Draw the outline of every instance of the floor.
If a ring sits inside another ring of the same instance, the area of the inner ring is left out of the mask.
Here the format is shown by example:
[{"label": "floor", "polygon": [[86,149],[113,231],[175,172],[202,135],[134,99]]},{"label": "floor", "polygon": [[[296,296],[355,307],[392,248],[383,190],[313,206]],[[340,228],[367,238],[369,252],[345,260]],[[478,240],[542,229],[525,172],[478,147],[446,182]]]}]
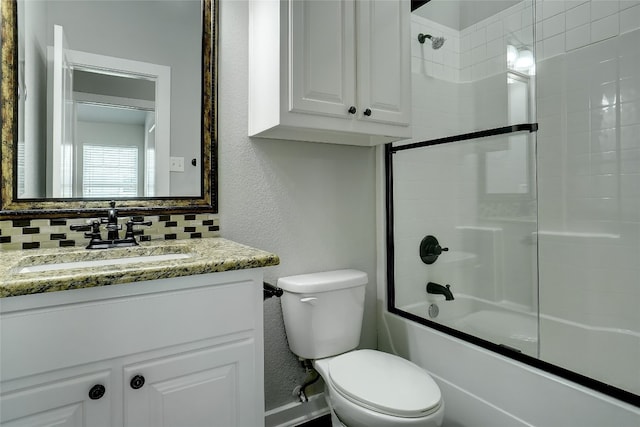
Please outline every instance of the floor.
[{"label": "floor", "polygon": [[327,414],[327,415],[317,418],[299,425],[296,427],[331,427],[331,419],[330,414]]}]

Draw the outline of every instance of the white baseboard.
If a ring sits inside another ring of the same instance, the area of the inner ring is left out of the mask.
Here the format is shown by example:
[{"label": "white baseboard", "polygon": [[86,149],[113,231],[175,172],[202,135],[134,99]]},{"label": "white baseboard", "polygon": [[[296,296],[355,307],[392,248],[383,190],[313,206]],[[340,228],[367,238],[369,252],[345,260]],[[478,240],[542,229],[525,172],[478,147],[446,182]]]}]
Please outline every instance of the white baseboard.
[{"label": "white baseboard", "polygon": [[295,402],[278,407],[270,410],[265,413],[265,427],[292,427],[330,413],[330,410],[327,405],[324,397],[324,393],[320,393],[309,397],[309,402]]}]

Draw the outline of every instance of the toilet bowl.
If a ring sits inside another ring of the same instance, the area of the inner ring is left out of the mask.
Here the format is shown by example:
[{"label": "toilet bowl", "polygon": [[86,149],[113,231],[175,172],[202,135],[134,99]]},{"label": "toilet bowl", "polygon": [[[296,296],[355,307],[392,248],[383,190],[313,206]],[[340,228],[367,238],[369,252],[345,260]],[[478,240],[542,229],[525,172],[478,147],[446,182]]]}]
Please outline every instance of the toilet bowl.
[{"label": "toilet bowl", "polygon": [[444,406],[438,386],[428,374],[416,365],[400,357],[374,350],[356,350],[334,357],[316,360],[312,363],[325,381],[325,395],[333,413],[342,425],[350,427],[387,427],[391,426],[414,427],[437,427],[441,425],[444,414]]},{"label": "toilet bowl", "polygon": [[355,270],[338,270],[333,271],[285,277],[278,280],[278,285],[284,292],[281,299],[285,327],[290,349],[301,358],[311,360],[314,367],[325,381],[325,397],[332,412],[333,427],[438,427],[443,423],[444,405],[439,387],[426,371],[409,361],[394,355],[374,350],[354,350],[359,343],[364,307],[365,286],[368,281],[366,273]]}]

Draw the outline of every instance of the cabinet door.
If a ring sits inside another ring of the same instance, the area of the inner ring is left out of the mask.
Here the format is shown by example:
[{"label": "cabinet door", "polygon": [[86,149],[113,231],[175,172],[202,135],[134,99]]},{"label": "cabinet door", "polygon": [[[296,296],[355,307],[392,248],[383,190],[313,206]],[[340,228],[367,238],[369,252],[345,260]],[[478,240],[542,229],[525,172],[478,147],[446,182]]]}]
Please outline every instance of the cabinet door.
[{"label": "cabinet door", "polygon": [[[14,392],[3,393],[0,403],[0,424],[4,427],[42,427],[46,426],[79,427],[109,427],[114,425],[111,418],[111,404],[113,392],[109,372],[101,372],[61,380],[57,380],[34,386],[26,387]],[[89,395],[92,388],[97,385],[104,386],[104,394],[99,398],[99,392],[94,388],[93,400]]]},{"label": "cabinet door", "polygon": [[353,0],[339,1],[290,1],[289,43],[290,49],[290,111],[312,113],[349,119],[353,116],[349,112],[350,107],[355,105],[355,6]]},{"label": "cabinet door", "polygon": [[[124,369],[125,399],[125,426],[138,427],[208,427],[257,426],[263,424],[263,415],[256,391],[263,379],[256,377],[254,340],[249,338],[232,343],[178,354],[171,356],[127,366]],[[137,384],[132,383],[135,377]],[[143,377],[144,384],[140,385]]]},{"label": "cabinet door", "polygon": [[[410,2],[403,0],[373,0],[357,2],[357,49],[358,61],[357,69],[358,117],[367,121],[405,125],[410,123],[411,104],[410,45]],[[365,113],[367,109],[371,110],[369,116]]]}]

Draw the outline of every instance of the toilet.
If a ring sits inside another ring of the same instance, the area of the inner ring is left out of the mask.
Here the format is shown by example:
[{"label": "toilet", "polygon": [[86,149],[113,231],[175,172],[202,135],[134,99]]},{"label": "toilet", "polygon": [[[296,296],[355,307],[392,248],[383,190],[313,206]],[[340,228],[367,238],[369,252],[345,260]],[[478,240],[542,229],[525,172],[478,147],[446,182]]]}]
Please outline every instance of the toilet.
[{"label": "toilet", "polygon": [[394,355],[374,350],[354,350],[359,344],[364,309],[365,287],[368,281],[367,274],[358,270],[347,269],[299,275],[280,278],[277,283],[284,292],[281,298],[282,308],[287,337],[291,351],[301,358],[310,360],[325,382],[325,396],[332,413],[332,427],[437,427],[441,426],[444,414],[444,404],[439,387],[425,371],[410,361]]}]

